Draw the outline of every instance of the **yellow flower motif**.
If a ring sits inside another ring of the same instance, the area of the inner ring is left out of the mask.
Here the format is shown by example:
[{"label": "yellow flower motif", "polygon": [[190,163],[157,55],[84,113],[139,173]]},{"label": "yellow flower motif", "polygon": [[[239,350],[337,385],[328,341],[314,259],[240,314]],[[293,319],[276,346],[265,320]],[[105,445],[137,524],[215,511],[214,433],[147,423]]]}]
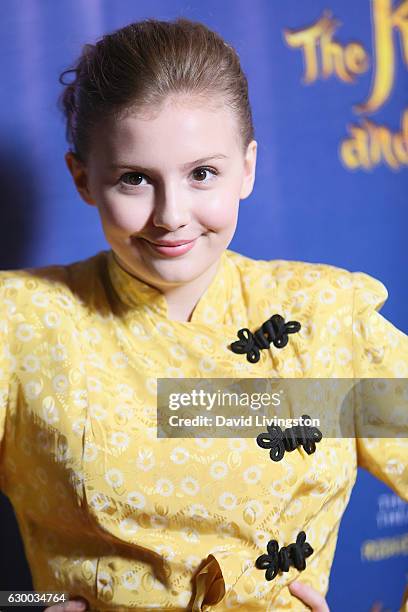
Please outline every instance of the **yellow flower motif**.
[{"label": "yellow flower motif", "polygon": [[20,341],[24,342],[28,342],[32,340],[34,336],[34,330],[32,326],[28,324],[21,324],[17,326],[16,332],[16,336]]}]

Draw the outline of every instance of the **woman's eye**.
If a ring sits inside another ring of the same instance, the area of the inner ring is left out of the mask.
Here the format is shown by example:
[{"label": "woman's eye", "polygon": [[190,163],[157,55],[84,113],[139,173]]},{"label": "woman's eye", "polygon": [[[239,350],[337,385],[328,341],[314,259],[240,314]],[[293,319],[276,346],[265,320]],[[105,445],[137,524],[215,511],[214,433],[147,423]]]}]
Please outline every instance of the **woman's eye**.
[{"label": "woman's eye", "polygon": [[[120,181],[123,182],[128,185],[134,186],[138,186],[141,184],[138,182],[134,182],[134,177],[138,177],[137,178],[145,176],[143,174],[134,172],[128,172],[121,176]],[[126,177],[131,177],[131,179],[130,183],[127,182],[123,179]]]},{"label": "woman's eye", "polygon": [[[219,173],[215,169],[207,167],[199,167],[201,168],[196,168],[193,172],[193,174],[199,174],[203,177],[203,173],[207,173],[209,172],[214,176],[215,176]],[[208,181],[204,181],[200,180],[197,182],[210,182]],[[212,180],[214,179],[209,179]]]},{"label": "woman's eye", "polygon": [[[136,187],[141,186],[140,179],[146,178],[144,174],[137,172],[127,172],[120,177],[120,182],[126,185]],[[208,167],[200,167],[193,170],[192,175],[195,175],[197,182],[202,183],[207,183],[214,179],[205,180],[207,173],[211,173],[214,177],[219,174],[216,169]]]}]

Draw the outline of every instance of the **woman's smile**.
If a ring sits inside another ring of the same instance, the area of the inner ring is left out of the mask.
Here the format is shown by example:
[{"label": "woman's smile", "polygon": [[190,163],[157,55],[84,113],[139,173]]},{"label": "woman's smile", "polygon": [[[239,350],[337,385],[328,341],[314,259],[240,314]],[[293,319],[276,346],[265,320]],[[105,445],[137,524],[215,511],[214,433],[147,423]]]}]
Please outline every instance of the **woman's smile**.
[{"label": "woman's smile", "polygon": [[199,238],[197,238],[184,244],[180,244],[173,246],[166,246],[153,243],[145,239],[141,238],[144,244],[147,244],[149,248],[155,252],[168,257],[175,257],[191,251]]}]

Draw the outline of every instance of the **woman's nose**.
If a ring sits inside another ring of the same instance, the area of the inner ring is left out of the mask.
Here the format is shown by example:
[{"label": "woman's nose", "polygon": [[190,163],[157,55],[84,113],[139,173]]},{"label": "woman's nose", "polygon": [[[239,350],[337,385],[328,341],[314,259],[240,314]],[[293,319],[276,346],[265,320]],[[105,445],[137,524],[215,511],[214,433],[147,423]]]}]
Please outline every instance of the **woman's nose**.
[{"label": "woman's nose", "polygon": [[161,226],[166,227],[169,231],[174,230],[183,225],[187,225],[191,218],[191,209],[185,193],[181,193],[182,190],[174,186],[170,186],[157,196],[154,208],[153,219],[153,223],[157,226]]}]

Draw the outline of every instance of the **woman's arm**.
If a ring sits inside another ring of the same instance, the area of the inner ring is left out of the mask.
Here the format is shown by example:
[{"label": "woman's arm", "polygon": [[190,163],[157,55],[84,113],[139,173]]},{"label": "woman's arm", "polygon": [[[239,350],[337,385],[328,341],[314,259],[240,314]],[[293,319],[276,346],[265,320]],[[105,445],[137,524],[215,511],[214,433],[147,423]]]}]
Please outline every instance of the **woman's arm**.
[{"label": "woman's arm", "polygon": [[388,486],[401,498],[408,501],[408,479],[405,467],[407,461],[408,411],[407,381],[408,375],[408,336],[383,317],[379,311],[388,297],[388,291],[381,281],[367,274],[355,271],[352,275],[354,285],[353,332],[353,361],[354,377],[359,381],[354,394],[357,457],[359,466],[365,469]]}]

